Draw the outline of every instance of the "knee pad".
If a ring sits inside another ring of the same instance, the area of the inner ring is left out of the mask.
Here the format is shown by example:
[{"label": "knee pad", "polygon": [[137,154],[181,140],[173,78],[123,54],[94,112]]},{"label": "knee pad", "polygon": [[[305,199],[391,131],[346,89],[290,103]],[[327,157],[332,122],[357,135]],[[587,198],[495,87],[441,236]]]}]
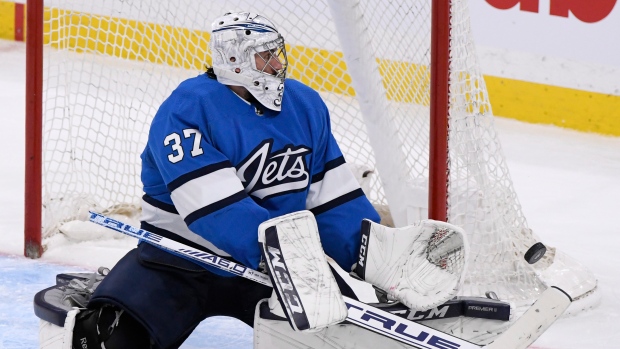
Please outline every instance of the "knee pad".
[{"label": "knee pad", "polygon": [[117,307],[109,305],[105,305],[97,309],[89,309],[81,311],[76,317],[73,332],[73,338],[72,343],[73,349],[98,349],[102,348],[111,349],[129,348],[144,349],[149,349],[152,347],[150,337],[145,328],[135,319],[123,310]]}]

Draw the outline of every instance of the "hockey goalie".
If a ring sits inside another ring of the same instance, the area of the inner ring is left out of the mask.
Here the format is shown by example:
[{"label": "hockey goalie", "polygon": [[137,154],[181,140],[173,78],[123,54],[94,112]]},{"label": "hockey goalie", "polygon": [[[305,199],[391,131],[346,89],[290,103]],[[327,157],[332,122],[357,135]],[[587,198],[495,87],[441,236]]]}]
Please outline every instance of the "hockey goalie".
[{"label": "hockey goalie", "polygon": [[[351,171],[331,131],[329,111],[318,93],[300,82],[286,77],[288,63],[283,38],[270,20],[256,13],[236,12],[217,18],[212,24],[211,45],[213,64],[205,73],[183,81],[162,104],[151,122],[147,143],[141,156],[143,192],[141,228],[135,228],[92,212],[91,221],[140,239],[138,247],[128,252],[107,274],[61,276],[57,284],[35,295],[35,312],[41,319],[40,346],[47,349],[90,348],[178,348],[202,320],[215,315],[232,316],[255,328],[255,348],[477,348],[492,341],[496,348],[523,348],[550,324],[561,308],[551,301],[538,306],[535,313],[544,317],[524,317],[532,327],[511,325],[508,305],[493,299],[455,299],[465,272],[468,248],[463,230],[447,223],[428,220],[402,228],[389,228],[379,224],[380,218]],[[500,318],[471,310],[467,302],[485,302],[478,308],[493,307]],[[460,326],[463,316],[484,322]],[[416,322],[420,319],[439,322],[434,325]],[[475,337],[480,332],[492,334],[484,338]]]}]

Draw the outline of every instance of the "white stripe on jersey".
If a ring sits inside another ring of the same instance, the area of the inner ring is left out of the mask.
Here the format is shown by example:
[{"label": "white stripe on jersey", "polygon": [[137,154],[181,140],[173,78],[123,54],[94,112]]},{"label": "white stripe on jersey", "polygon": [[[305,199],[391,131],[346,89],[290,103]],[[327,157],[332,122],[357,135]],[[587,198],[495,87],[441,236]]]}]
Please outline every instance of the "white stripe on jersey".
[{"label": "white stripe on jersey", "polygon": [[262,199],[267,196],[279,193],[292,191],[294,190],[303,189],[307,187],[308,180],[307,180],[285,183],[266,188],[254,191],[249,195]]},{"label": "white stripe on jersey", "polygon": [[306,209],[309,210],[329,202],[341,196],[361,188],[357,180],[356,180],[349,167],[345,162],[337,167],[326,172],[322,180],[311,184],[309,192],[306,201]]},{"label": "white stripe on jersey", "polygon": [[162,210],[142,200],[142,211],[141,220],[146,222],[158,228],[166,230],[176,234],[181,237],[205,247],[212,252],[221,256],[228,257],[231,255],[219,249],[210,242],[199,235],[193,232],[189,229],[180,215]]},{"label": "white stripe on jersey", "polygon": [[171,197],[178,212],[184,218],[193,212],[217,202],[244,190],[244,188],[237,176],[235,168],[228,167],[191,180],[172,191]]}]

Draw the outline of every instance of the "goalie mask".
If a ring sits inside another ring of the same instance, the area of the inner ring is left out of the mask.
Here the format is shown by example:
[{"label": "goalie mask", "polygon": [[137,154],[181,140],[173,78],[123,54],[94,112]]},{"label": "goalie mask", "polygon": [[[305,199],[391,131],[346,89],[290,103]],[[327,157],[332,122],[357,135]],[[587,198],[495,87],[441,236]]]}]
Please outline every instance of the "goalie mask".
[{"label": "goalie mask", "polygon": [[212,25],[211,45],[214,72],[219,82],[226,85],[245,87],[263,106],[275,111],[280,111],[284,89],[284,84],[287,67],[287,59],[283,39],[272,22],[260,15],[246,12],[228,13],[216,19]]}]

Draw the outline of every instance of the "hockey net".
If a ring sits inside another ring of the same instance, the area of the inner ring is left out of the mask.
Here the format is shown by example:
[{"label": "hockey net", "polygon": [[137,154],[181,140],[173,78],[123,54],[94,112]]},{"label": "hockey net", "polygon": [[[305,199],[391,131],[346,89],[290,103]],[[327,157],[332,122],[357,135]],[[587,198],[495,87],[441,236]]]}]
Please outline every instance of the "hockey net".
[{"label": "hockey net", "polygon": [[[43,243],[89,209],[138,217],[141,192],[139,156],[146,142],[149,124],[159,105],[183,79],[202,73],[211,60],[208,45],[211,20],[230,10],[249,10],[264,14],[278,25],[288,45],[289,77],[298,79],[320,92],[331,112],[333,130],[348,162],[357,168],[366,193],[377,207],[389,209],[394,224],[401,226],[428,216],[429,137],[431,0],[265,1],[135,0],[45,0],[44,28],[43,147]],[[454,0],[451,5],[449,139],[448,221],[463,227],[468,234],[472,253],[462,294],[481,296],[489,290],[519,306],[530,305],[549,285],[560,285],[576,299],[591,300],[596,297],[596,279],[586,268],[552,247],[543,260],[531,266],[522,259],[525,251],[539,239],[527,225],[516,195],[493,124],[494,118],[478,63],[470,29],[467,1]],[[357,60],[347,62],[345,58],[358,54]]]}]

